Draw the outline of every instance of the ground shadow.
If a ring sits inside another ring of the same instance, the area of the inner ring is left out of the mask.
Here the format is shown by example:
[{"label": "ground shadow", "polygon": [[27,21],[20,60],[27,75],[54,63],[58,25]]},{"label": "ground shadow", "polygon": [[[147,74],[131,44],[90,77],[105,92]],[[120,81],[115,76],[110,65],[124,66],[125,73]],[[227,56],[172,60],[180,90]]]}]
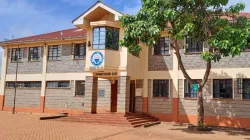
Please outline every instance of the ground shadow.
[{"label": "ground shadow", "polygon": [[245,138],[246,140],[250,140],[250,131],[248,130],[243,129],[239,128],[235,128],[223,127],[216,127],[210,126],[214,129],[210,132],[206,131],[201,131],[197,132],[189,130],[188,128],[188,124],[183,123],[179,123],[177,124],[173,124],[174,128],[170,129],[171,130],[175,131],[179,131],[187,133],[196,134],[215,134],[215,132],[223,132],[229,134],[227,135],[236,136],[249,136],[249,138]]}]

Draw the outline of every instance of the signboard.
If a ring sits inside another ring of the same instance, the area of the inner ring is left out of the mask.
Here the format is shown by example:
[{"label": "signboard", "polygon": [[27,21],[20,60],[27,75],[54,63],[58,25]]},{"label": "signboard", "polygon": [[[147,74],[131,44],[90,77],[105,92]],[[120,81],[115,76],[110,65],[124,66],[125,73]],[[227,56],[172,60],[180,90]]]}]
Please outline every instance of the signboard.
[{"label": "signboard", "polygon": [[90,60],[92,65],[96,67],[98,67],[102,65],[104,60],[104,57],[102,53],[98,51],[94,52],[91,56],[91,59]]},{"label": "signboard", "polygon": [[118,73],[116,72],[99,72],[94,75],[96,76],[99,77],[97,76],[102,77],[107,77],[114,76],[118,76]]},{"label": "signboard", "polygon": [[199,85],[197,84],[192,84],[192,90],[194,91],[198,91]]}]

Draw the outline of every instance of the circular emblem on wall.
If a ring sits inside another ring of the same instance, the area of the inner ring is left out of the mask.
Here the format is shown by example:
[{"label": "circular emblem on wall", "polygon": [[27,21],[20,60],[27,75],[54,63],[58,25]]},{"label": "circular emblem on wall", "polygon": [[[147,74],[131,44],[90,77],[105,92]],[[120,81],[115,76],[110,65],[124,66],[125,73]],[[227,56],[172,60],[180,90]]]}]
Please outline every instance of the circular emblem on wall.
[{"label": "circular emblem on wall", "polygon": [[104,57],[102,53],[100,52],[94,52],[91,57],[91,60],[90,60],[93,65],[95,66],[99,66],[103,63]]}]

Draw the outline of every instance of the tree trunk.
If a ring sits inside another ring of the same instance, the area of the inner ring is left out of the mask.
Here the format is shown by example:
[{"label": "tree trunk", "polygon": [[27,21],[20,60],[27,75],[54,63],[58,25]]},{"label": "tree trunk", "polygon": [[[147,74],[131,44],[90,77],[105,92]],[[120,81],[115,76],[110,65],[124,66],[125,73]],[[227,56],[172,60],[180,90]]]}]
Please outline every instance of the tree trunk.
[{"label": "tree trunk", "polygon": [[198,118],[197,123],[197,127],[202,128],[204,127],[204,109],[203,100],[203,96],[202,91],[203,87],[199,87],[197,97],[197,120]]}]

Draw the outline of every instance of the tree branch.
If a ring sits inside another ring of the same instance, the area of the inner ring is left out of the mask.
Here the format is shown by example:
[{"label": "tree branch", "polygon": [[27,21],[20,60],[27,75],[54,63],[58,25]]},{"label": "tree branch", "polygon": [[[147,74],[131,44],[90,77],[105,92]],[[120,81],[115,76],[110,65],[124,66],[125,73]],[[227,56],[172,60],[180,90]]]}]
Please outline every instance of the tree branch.
[{"label": "tree branch", "polygon": [[182,61],[181,56],[179,50],[179,45],[176,39],[174,42],[174,46],[172,43],[171,46],[172,47],[175,49],[176,58],[177,56],[179,66],[185,78],[188,80],[189,84],[191,84],[192,86],[193,83],[191,78],[188,73],[187,73]]}]

